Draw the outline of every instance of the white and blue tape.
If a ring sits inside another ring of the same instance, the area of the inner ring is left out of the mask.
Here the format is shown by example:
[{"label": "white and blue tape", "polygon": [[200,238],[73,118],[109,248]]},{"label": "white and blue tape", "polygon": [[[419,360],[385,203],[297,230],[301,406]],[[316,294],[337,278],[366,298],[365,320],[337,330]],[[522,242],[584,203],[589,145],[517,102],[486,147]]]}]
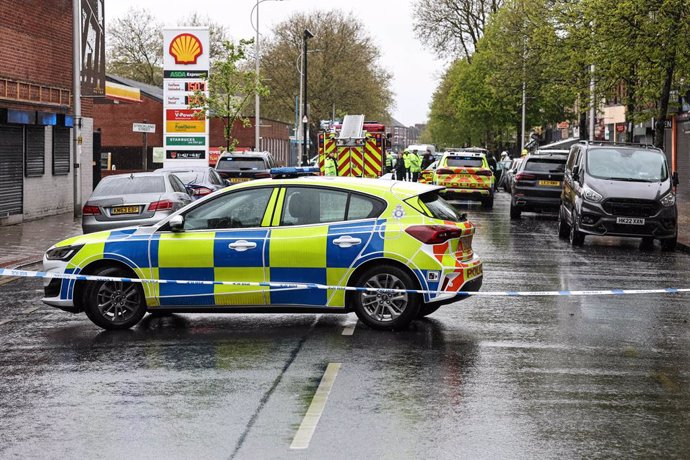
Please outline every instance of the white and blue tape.
[{"label": "white and blue tape", "polygon": [[[366,292],[408,293],[427,294],[438,294],[438,291],[369,288],[365,287],[343,286],[335,286],[311,283],[261,282],[213,281],[144,279],[121,277],[111,277],[21,270],[0,268],[0,276],[14,277],[70,279],[80,281],[108,281],[132,283],[147,283],[193,285],[211,285],[269,287],[282,290],[299,289],[336,290]],[[569,290],[547,291],[456,291],[458,295],[490,297],[567,296],[595,296],[618,295],[667,294],[676,294],[690,292],[690,288],[660,288],[658,289],[619,289],[597,290]],[[247,292],[239,292],[243,295]]]}]

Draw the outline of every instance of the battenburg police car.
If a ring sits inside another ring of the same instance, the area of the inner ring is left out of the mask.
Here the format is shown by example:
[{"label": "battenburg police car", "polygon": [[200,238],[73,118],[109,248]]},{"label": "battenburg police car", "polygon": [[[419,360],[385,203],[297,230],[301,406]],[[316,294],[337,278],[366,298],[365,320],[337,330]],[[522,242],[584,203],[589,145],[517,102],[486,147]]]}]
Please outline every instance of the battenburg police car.
[{"label": "battenburg police car", "polygon": [[[475,227],[438,196],[442,187],[403,182],[353,178],[323,177],[296,178],[256,180],[224,189],[191,204],[155,225],[101,232],[71,238],[53,245],[44,256],[44,270],[52,273],[134,278],[147,281],[133,283],[116,279],[82,280],[52,278],[45,281],[45,303],[70,312],[84,312],[97,325],[110,330],[134,326],[147,312],[355,312],[362,321],[374,329],[400,329],[416,318],[432,313],[443,305],[466,297],[457,291],[478,291],[482,281],[482,263],[471,247]],[[198,284],[158,283],[151,280],[188,280],[236,283]],[[361,291],[343,290],[344,286],[372,288]]]},{"label": "battenburg police car", "polygon": [[420,182],[434,184],[446,187],[443,192],[446,197],[481,201],[482,205],[489,208],[493,207],[494,195],[494,176],[486,158],[487,152],[483,149],[470,149],[461,151],[445,153],[436,166],[434,170],[422,172]]}]

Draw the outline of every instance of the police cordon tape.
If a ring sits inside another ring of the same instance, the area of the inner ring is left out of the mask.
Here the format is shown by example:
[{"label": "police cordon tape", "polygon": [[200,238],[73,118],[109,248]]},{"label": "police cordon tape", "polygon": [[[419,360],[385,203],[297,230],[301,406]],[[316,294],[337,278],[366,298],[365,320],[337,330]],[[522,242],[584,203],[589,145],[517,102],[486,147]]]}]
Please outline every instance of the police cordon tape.
[{"label": "police cordon tape", "polygon": [[[130,283],[146,283],[192,285],[216,285],[246,287],[267,287],[284,290],[301,289],[333,290],[365,292],[406,293],[427,294],[451,293],[447,291],[416,290],[408,289],[388,289],[348,286],[336,286],[313,283],[265,282],[182,280],[150,279],[58,273],[0,268],[0,276],[14,277],[67,279],[78,281],[106,281]],[[548,291],[455,291],[457,295],[492,297],[561,296],[592,296],[615,295],[666,294],[674,294],[690,292],[690,288],[661,288],[659,289],[621,289],[599,290],[570,290]],[[247,294],[245,290],[236,294]]]}]

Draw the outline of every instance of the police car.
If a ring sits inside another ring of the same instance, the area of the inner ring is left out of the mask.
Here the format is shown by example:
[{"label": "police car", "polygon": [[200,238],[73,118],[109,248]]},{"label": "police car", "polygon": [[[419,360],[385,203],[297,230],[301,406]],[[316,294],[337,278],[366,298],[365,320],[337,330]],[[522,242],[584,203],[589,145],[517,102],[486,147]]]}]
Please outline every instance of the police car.
[{"label": "police car", "polygon": [[456,152],[446,152],[435,166],[435,170],[431,168],[422,172],[420,182],[433,184],[445,187],[444,196],[454,198],[481,201],[482,206],[489,208],[493,207],[494,197],[494,176],[486,158],[487,152],[482,149],[469,149]]},{"label": "police car", "polygon": [[[96,275],[107,279],[46,279],[44,303],[72,313],[84,312],[97,325],[108,330],[133,327],[148,312],[354,312],[368,326],[379,329],[404,329],[413,319],[433,313],[438,307],[467,297],[459,291],[478,291],[482,282],[482,261],[471,249],[475,227],[439,196],[442,187],[403,182],[368,179],[312,176],[295,178],[254,180],[221,190],[189,205],[155,225],[114,230],[74,237],[55,244],[44,255],[44,271],[56,274]],[[139,278],[142,282],[131,282],[115,278]],[[203,281],[208,283],[177,283],[173,281]],[[363,287],[368,289],[354,290],[343,287]]]}]

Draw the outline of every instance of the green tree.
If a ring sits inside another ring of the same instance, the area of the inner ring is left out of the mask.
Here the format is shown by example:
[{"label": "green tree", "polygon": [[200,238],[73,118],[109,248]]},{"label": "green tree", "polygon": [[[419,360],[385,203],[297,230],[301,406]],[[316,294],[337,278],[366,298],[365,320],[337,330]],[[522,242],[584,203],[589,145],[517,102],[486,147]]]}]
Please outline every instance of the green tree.
[{"label": "green tree", "polygon": [[107,72],[145,83],[158,86],[162,85],[163,42],[162,31],[162,24],[156,21],[151,12],[145,9],[130,8],[124,17],[115,19],[107,29],[106,52],[106,66]]},{"label": "green tree", "polygon": [[391,74],[379,65],[380,51],[361,23],[354,15],[336,11],[317,11],[306,14],[297,13],[275,27],[272,37],[262,44],[261,67],[261,77],[270,83],[272,93],[263,100],[262,113],[268,117],[291,122],[295,119],[295,98],[299,93],[301,73],[302,35],[306,28],[316,35],[308,41],[308,99],[310,110],[311,133],[317,133],[320,119],[330,119],[335,105],[336,115],[363,113],[369,119],[387,120],[393,97],[390,87]]},{"label": "green tree", "polygon": [[241,40],[236,44],[229,41],[224,41],[222,50],[212,64],[208,81],[208,97],[202,91],[196,91],[189,107],[201,109],[200,117],[210,116],[222,119],[224,124],[224,132],[227,150],[233,150],[239,141],[232,138],[232,128],[237,120],[245,126],[249,126],[252,122],[242,115],[246,110],[249,101],[258,93],[263,96],[268,95],[268,89],[256,81],[256,75],[251,66],[247,65],[247,50],[254,44],[253,40]]},{"label": "green tree", "polygon": [[414,29],[420,36],[421,41],[431,47],[440,56],[445,57],[449,55],[464,58],[470,61],[478,43],[481,38],[490,15],[496,13],[503,3],[503,0],[417,0],[414,4]]}]

